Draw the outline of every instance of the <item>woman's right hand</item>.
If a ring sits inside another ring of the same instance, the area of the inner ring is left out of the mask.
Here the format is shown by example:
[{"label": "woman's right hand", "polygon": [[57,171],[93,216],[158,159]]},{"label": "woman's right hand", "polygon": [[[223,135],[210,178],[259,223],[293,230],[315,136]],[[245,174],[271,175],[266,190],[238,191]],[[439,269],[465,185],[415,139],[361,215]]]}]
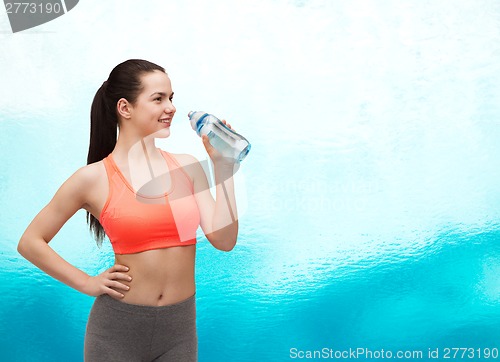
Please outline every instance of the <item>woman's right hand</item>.
[{"label": "woman's right hand", "polygon": [[132,279],[129,275],[125,274],[129,269],[129,268],[123,265],[117,264],[98,275],[93,277],[89,277],[86,283],[82,289],[82,292],[91,296],[98,296],[102,294],[107,294],[116,299],[124,298],[124,294],[118,291],[114,289],[128,291],[130,287],[120,282],[120,280],[131,281]]}]

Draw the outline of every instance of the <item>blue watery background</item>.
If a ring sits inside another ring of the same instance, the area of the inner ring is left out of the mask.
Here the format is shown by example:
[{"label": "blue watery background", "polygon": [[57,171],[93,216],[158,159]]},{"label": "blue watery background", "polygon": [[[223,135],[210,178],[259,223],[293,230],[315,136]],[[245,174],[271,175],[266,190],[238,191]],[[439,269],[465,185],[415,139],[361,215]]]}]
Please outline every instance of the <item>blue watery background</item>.
[{"label": "blue watery background", "polygon": [[[192,109],[205,110],[226,119],[252,142],[252,150],[239,171],[237,183],[240,212],[240,234],[237,247],[230,253],[218,252],[200,235],[197,253],[197,312],[200,361],[292,361],[291,350],[368,348],[374,351],[421,350],[426,358],[429,349],[440,348],[441,358],[445,347],[500,348],[500,4],[497,0],[425,1],[194,1],[121,1],[119,10],[115,2],[84,0],[65,16],[31,30],[11,35],[6,14],[0,16],[0,138],[2,148],[0,178],[0,361],[81,361],[86,320],[93,300],[46,276],[16,253],[17,242],[31,220],[48,202],[65,179],[87,162],[90,105],[95,92],[114,66],[127,58],[144,58],[165,66],[172,80],[178,112],[169,139],[158,141],[158,146],[172,152],[189,152],[204,160],[202,144],[189,128],[185,115]],[[64,226],[50,244],[64,258],[93,276],[112,265],[114,256],[108,242],[99,250],[89,234],[82,209]]]}]

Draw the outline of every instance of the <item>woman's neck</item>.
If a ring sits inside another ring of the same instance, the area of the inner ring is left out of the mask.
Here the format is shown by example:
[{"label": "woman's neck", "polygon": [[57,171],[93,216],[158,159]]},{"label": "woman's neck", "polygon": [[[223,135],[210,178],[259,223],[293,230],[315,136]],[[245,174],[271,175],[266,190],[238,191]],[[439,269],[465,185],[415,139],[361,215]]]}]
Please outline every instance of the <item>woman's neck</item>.
[{"label": "woman's neck", "polygon": [[123,134],[119,134],[118,137],[117,142],[113,151],[114,156],[121,159],[126,159],[130,162],[143,162],[147,159],[152,159],[161,156],[158,149],[155,144],[155,139],[152,135],[144,137],[128,137]]}]

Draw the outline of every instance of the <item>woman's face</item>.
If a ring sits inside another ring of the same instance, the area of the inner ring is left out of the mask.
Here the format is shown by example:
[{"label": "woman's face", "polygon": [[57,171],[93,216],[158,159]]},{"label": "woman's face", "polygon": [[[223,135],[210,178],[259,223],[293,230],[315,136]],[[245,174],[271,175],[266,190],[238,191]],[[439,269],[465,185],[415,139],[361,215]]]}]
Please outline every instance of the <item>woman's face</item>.
[{"label": "woman's face", "polygon": [[143,90],[139,95],[134,105],[131,106],[131,122],[137,127],[137,131],[142,135],[148,136],[155,133],[154,137],[163,138],[170,136],[170,126],[176,110],[172,102],[173,97],[173,93],[170,80],[167,74],[160,71],[154,71],[143,74],[141,78]]}]

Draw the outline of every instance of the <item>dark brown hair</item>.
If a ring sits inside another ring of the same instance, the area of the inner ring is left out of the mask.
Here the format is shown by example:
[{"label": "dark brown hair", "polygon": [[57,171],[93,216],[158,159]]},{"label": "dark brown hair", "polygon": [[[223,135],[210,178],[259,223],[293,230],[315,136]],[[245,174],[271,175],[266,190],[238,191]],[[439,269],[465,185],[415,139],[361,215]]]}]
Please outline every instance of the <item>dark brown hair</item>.
[{"label": "dark brown hair", "polygon": [[[165,72],[164,68],[148,61],[139,59],[131,59],[117,65],[111,72],[108,78],[97,91],[94,97],[91,108],[90,117],[91,121],[90,126],[90,140],[87,164],[89,164],[100,161],[110,154],[116,145],[118,124],[117,103],[119,99],[124,98],[132,104],[135,104],[138,96],[143,88],[141,81],[141,76],[145,73],[156,71],[154,70]],[[86,216],[90,231],[93,233],[98,245],[101,245],[105,235],[104,229],[97,219],[87,211]]]}]

